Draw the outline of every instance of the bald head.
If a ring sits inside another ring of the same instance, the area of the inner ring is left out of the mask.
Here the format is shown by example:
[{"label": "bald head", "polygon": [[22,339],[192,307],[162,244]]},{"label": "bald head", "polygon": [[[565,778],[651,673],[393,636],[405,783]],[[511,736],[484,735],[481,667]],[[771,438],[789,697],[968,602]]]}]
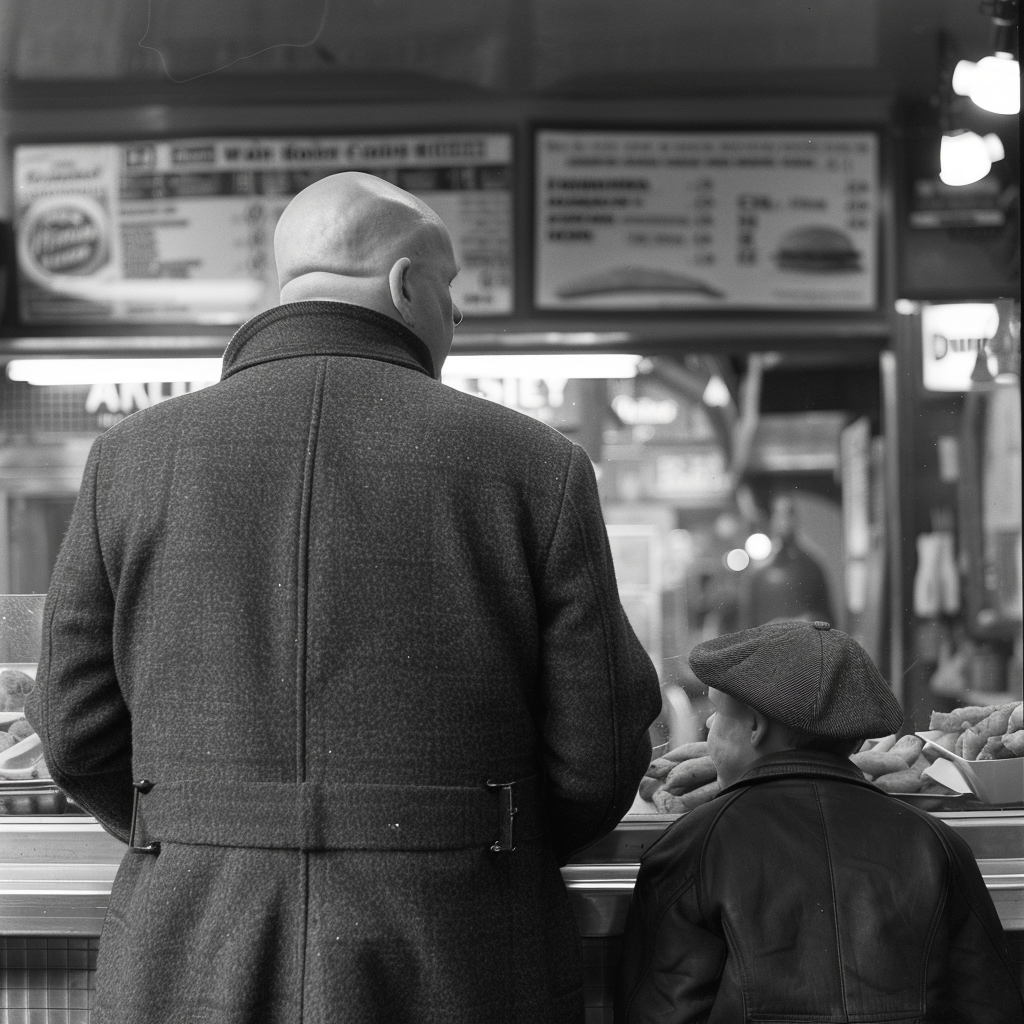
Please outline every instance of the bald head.
[{"label": "bald head", "polygon": [[420,199],[380,178],[359,171],[332,175],[313,183],[293,199],[278,221],[274,240],[282,303],[311,300],[341,301],[372,308],[405,324],[425,342],[432,353],[437,374],[451,344],[453,317],[449,286],[458,269],[447,230],[438,216]]}]

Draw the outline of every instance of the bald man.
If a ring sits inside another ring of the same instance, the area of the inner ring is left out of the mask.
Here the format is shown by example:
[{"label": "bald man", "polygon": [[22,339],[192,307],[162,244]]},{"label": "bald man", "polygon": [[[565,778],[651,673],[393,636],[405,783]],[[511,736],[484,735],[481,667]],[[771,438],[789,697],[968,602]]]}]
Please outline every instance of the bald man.
[{"label": "bald man", "polygon": [[420,200],[372,176],[348,173],[325,178],[299,194],[282,216],[275,237],[282,303],[244,323],[226,348],[221,382],[130,416],[96,440],[47,598],[43,652],[29,713],[57,783],[128,847],[115,882],[101,940],[94,1024],[413,1024],[579,1024],[583,1019],[579,936],[558,867],[571,853],[611,830],[629,806],[650,758],[647,728],[661,708],[657,676],[621,610],[591,464],[582,449],[539,422],[439,383],[458,317],[449,289],[458,268],[445,226]]}]

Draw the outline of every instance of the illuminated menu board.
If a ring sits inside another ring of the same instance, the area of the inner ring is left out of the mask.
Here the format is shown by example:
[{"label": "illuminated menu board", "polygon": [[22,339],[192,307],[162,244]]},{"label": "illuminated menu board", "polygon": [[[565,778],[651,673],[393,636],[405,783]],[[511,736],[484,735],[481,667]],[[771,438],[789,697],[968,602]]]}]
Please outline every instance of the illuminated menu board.
[{"label": "illuminated menu board", "polygon": [[512,312],[512,139],[510,134],[458,133],[304,138],[208,138],[116,144],[35,145],[16,148],[14,166],[21,314],[23,322],[165,322],[238,323],[279,302],[272,242],[276,221],[292,197],[312,182],[339,171],[358,170],[378,175],[417,195],[441,217],[450,230],[461,272],[453,284],[453,297],[467,316]]},{"label": "illuminated menu board", "polygon": [[535,305],[542,309],[608,310],[713,309],[866,310],[876,307],[878,191],[877,137],[872,133],[660,132],[541,130],[536,137]]}]

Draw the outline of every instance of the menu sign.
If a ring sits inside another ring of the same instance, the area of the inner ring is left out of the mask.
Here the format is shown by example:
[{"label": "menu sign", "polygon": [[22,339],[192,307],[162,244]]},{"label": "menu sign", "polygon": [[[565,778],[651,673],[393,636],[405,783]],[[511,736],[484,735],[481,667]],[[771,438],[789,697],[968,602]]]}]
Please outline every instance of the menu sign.
[{"label": "menu sign", "polygon": [[15,150],[14,173],[22,319],[27,322],[172,322],[239,323],[279,300],[272,235],[278,218],[294,194],[320,178],[344,170],[360,170],[380,176],[421,197],[448,225],[461,271],[453,285],[453,298],[467,316],[512,312],[511,135],[456,133],[318,138],[217,138],[130,143],[21,146]]},{"label": "menu sign", "polygon": [[570,131],[543,130],[537,136],[535,302],[541,309],[642,310],[689,308],[824,310],[861,310],[875,308],[878,198],[877,139],[873,133],[668,132]]}]

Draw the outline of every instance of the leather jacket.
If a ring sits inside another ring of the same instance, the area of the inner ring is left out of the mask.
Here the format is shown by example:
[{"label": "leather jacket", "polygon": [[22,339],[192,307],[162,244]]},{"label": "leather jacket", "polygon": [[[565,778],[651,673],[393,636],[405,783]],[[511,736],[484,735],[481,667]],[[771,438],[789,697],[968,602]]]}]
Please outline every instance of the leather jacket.
[{"label": "leather jacket", "polygon": [[822,752],[796,750],[765,756],[721,795],[675,822],[643,857],[626,925],[616,1003],[615,1024],[697,1024],[860,1022],[1016,1024],[1024,1023],[1024,1003],[1001,924],[969,846],[944,823],[870,785],[847,759]]}]

